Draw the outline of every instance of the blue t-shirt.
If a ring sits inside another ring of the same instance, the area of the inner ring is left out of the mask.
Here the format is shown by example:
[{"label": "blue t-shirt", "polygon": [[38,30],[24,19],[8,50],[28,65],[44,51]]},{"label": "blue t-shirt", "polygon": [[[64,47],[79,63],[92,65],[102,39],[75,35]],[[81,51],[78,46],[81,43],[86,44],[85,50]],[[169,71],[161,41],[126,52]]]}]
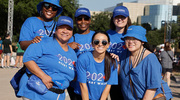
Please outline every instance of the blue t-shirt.
[{"label": "blue t-shirt", "polygon": [[107,32],[110,38],[110,45],[107,51],[111,53],[112,53],[116,54],[120,56],[120,55],[122,52],[123,51],[126,49],[125,44],[125,42],[121,39],[124,34],[120,34],[118,33],[114,30],[108,30]]},{"label": "blue t-shirt", "polygon": [[[33,39],[37,36],[49,37],[50,33],[51,32],[54,25],[54,21],[53,20],[48,22],[42,21],[36,17],[30,17],[26,19],[26,20],[23,24],[21,29],[20,34],[19,42],[24,41],[29,41]],[[51,36],[53,36],[53,35],[55,32],[55,26],[54,29]],[[46,26],[46,28],[45,30],[44,26]],[[46,29],[47,29],[48,32],[46,32]],[[56,26],[56,23],[55,24]]]},{"label": "blue t-shirt", "polygon": [[87,52],[82,54],[81,54],[78,59],[76,68],[77,70],[77,81],[79,81],[81,83],[86,83],[88,88],[89,95],[89,99],[94,100],[99,100],[107,84],[112,85],[117,85],[118,83],[118,81],[117,68],[114,69],[114,66],[111,66],[111,72],[109,80],[105,82],[105,77],[104,68],[105,70],[104,59],[101,63],[97,63],[94,59],[92,53],[93,52]]},{"label": "blue t-shirt", "polygon": [[0,45],[1,43],[0,50],[2,50],[2,42],[4,41],[0,40]]},{"label": "blue t-shirt", "polygon": [[[155,54],[153,53],[152,53],[148,55],[134,68],[132,68],[132,64],[129,68],[129,57],[130,53],[128,50],[124,50],[121,56],[120,63],[121,68],[120,66],[119,82],[122,88],[122,90],[123,96],[125,100],[136,100],[135,93],[136,92],[132,92],[134,93],[134,97],[132,94],[130,85],[129,76],[130,75],[134,88],[135,88],[138,99],[142,99],[144,96],[147,89],[153,89],[157,88],[157,90],[155,96],[160,93],[163,93],[161,89],[160,90],[161,86],[162,79],[161,75],[162,69],[160,64]],[[168,98],[169,98],[170,97],[165,97]],[[168,100],[170,99],[166,99]]]},{"label": "blue t-shirt", "polygon": [[75,50],[77,56],[78,56],[83,53],[88,51],[92,51],[93,50],[91,42],[93,34],[95,33],[95,31],[91,31],[87,34],[77,34],[79,33],[74,34],[74,37],[71,37],[71,40],[70,38],[69,43],[74,42],[78,43],[82,46],[78,47],[80,48]]},{"label": "blue t-shirt", "polygon": [[[77,57],[73,49],[68,46],[68,51],[64,51],[59,44],[55,38],[47,38],[49,37],[45,38],[39,43],[31,44],[24,53],[23,62],[34,61],[35,61],[38,66],[48,75],[53,79],[51,80],[63,80],[61,89],[66,89],[69,85],[70,81],[71,81],[74,79],[75,75],[74,69],[74,65],[77,60]],[[41,95],[37,93],[33,90],[28,87],[27,84],[28,78],[26,74],[24,74],[20,82],[20,89],[18,93],[19,96],[23,96],[32,100],[56,100],[58,96],[59,95],[51,91],[49,91],[46,93],[42,95]],[[63,93],[62,95],[61,93],[59,100],[64,100],[65,98],[65,93]],[[52,86],[56,88],[58,87],[56,86]]]}]

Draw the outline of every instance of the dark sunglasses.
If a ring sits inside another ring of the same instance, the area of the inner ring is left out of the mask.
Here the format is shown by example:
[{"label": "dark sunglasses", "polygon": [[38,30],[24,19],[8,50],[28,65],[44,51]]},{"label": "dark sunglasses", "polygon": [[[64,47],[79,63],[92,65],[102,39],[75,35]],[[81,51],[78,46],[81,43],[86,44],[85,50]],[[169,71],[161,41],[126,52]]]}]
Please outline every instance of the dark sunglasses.
[{"label": "dark sunglasses", "polygon": [[86,16],[84,17],[77,17],[77,21],[82,21],[84,18],[85,21],[89,21],[90,18]]},{"label": "dark sunglasses", "polygon": [[[96,45],[98,45],[100,42],[99,40],[95,40],[92,42]],[[106,46],[108,42],[105,40],[101,41],[101,43],[105,46],[105,44]]]},{"label": "dark sunglasses", "polygon": [[49,9],[51,6],[53,11],[57,11],[58,9],[58,7],[54,5],[48,3],[44,3],[45,4],[43,6],[47,9]]}]

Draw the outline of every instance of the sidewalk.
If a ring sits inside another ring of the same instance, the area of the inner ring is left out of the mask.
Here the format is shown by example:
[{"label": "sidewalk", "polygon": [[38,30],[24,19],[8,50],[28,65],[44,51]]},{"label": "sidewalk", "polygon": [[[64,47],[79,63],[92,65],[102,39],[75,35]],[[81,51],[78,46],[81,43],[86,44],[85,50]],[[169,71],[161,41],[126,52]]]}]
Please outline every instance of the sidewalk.
[{"label": "sidewalk", "polygon": [[[171,86],[170,87],[174,98],[171,100],[180,100],[180,76],[174,76],[175,78],[175,80],[171,80]],[[176,83],[175,81],[176,79]]]},{"label": "sidewalk", "polygon": [[[9,82],[13,76],[18,70],[19,69],[14,69],[10,68],[8,69],[4,69],[0,68],[0,100],[23,100],[20,98],[16,98],[14,92],[14,91],[11,86]],[[170,82],[172,83],[170,88],[171,88],[173,95],[174,98],[171,100],[180,100],[180,76],[175,76],[177,83],[174,81]],[[66,94],[66,99],[64,100],[70,100],[67,92]],[[110,100],[109,98],[108,100]]]}]

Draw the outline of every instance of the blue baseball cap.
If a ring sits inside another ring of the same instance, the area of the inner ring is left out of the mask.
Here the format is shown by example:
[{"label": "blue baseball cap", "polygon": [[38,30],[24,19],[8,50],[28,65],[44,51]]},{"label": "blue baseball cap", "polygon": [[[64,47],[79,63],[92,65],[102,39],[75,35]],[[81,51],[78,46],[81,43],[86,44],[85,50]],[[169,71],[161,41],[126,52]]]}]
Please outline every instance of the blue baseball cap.
[{"label": "blue baseball cap", "polygon": [[85,8],[80,8],[78,9],[77,9],[75,13],[75,17],[77,17],[81,15],[85,15],[89,17],[91,17],[89,9]]},{"label": "blue baseball cap", "polygon": [[133,25],[129,26],[126,33],[122,38],[123,41],[125,37],[133,37],[137,39],[142,41],[143,42],[147,42],[146,35],[145,37],[146,33],[146,28],[145,30],[142,26],[138,26]]},{"label": "blue baseball cap", "polygon": [[119,15],[123,15],[121,16],[128,17],[129,16],[129,12],[127,8],[124,6],[119,6],[115,8],[113,12],[113,18]]},{"label": "blue baseball cap", "polygon": [[50,3],[57,6],[58,8],[58,10],[56,16],[60,15],[63,9],[59,4],[60,0],[45,0],[41,2],[37,5],[37,10],[39,14],[42,8],[42,4],[46,2],[46,3]]},{"label": "blue baseball cap", "polygon": [[57,27],[63,25],[67,25],[71,27],[72,29],[73,27],[73,22],[72,18],[71,18],[67,16],[60,16],[57,22],[57,26],[56,24]]}]

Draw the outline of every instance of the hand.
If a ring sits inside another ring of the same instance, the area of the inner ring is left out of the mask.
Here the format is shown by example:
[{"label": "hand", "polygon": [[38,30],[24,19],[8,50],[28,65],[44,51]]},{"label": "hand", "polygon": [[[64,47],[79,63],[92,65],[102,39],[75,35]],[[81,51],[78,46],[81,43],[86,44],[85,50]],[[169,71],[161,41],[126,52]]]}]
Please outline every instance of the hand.
[{"label": "hand", "polygon": [[46,75],[41,79],[42,81],[48,89],[52,88],[53,84],[52,79],[50,76]]},{"label": "hand", "polygon": [[82,46],[80,44],[75,42],[68,43],[68,45],[73,49],[79,49],[79,46]]},{"label": "hand", "polygon": [[121,61],[119,60],[119,56],[113,53],[110,53],[110,54],[112,57],[113,58],[117,60],[117,62]]},{"label": "hand", "polygon": [[41,40],[42,36],[36,36],[32,41],[31,39],[31,43],[39,43]]}]

